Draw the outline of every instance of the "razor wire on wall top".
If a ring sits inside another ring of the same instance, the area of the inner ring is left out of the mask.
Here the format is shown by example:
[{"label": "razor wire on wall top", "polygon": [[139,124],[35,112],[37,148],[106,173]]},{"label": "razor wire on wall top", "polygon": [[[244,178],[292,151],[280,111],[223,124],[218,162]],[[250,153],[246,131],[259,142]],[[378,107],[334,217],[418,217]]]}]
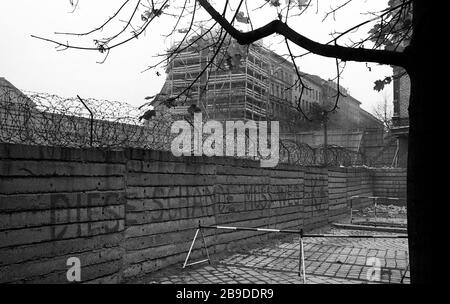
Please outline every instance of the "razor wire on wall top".
[{"label": "razor wire on wall top", "polygon": [[318,165],[333,166],[351,166],[364,165],[364,158],[362,153],[349,150],[345,148],[333,145],[327,145],[326,148],[322,145],[314,148],[305,143],[299,143],[295,141],[283,139],[285,140],[280,140],[280,162],[295,164],[303,166],[314,166]]},{"label": "razor wire on wall top", "polygon": [[[165,111],[159,111],[149,120],[140,120],[143,111],[127,103],[106,100],[73,98],[65,98],[52,94],[29,92],[25,94],[12,87],[0,86],[0,142],[20,144],[83,148],[88,147],[111,149],[140,148],[166,151],[170,151],[172,140],[178,135],[171,133],[171,127],[174,121],[180,119]],[[363,165],[363,158],[361,154],[338,146],[331,146],[314,148],[306,144],[282,139],[280,143],[280,162],[306,166],[325,165],[340,166]]]},{"label": "razor wire on wall top", "polygon": [[127,147],[144,148],[159,150],[170,150],[170,135],[171,117],[162,113],[150,121],[144,124],[139,120],[142,112],[128,104],[115,101],[88,99],[83,100],[86,106],[77,98],[63,98],[56,95],[30,92],[25,95],[9,88],[0,87],[0,142],[68,147],[96,147],[118,149]]}]

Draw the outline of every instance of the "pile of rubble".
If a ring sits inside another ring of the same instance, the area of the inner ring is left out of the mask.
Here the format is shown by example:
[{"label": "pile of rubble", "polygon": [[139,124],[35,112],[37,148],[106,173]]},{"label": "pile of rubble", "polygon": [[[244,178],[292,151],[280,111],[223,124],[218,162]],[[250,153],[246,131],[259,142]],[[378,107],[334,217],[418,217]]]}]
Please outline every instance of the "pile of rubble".
[{"label": "pile of rubble", "polygon": [[[376,211],[377,217],[398,218],[402,218],[406,217],[406,207],[404,206],[388,205],[377,205],[376,207]],[[375,206],[371,206],[363,209],[359,216],[374,216],[375,214]]]}]

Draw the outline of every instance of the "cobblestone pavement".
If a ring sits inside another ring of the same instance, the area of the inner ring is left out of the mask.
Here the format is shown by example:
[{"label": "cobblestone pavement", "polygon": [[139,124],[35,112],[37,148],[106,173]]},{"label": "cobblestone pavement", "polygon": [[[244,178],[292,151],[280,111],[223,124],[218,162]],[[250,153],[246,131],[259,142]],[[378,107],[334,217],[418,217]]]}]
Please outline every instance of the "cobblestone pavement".
[{"label": "cobblestone pavement", "polygon": [[[305,257],[306,283],[313,284],[321,283],[334,284],[346,284],[355,283],[359,284],[374,283],[400,283],[407,265],[408,251],[407,239],[379,239],[357,238],[308,238],[304,240]],[[226,256],[213,261],[211,265],[205,264],[183,270],[180,266],[154,274],[145,282],[156,283],[200,284],[217,283],[282,284],[299,284],[304,282],[298,274],[299,258],[299,245],[298,238],[288,237],[266,246],[250,249],[241,249]],[[347,230],[332,228],[326,233],[359,235],[380,234],[372,231]],[[379,277],[379,281],[368,281],[368,273]],[[409,270],[405,276],[404,283],[409,283]],[[372,264],[368,265],[371,259]],[[374,264],[376,260],[379,264]]]}]

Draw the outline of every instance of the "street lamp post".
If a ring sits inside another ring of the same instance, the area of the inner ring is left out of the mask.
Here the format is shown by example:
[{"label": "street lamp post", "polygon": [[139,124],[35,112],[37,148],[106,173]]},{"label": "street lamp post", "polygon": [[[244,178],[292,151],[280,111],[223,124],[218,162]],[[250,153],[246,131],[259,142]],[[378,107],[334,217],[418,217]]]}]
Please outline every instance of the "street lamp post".
[{"label": "street lamp post", "polygon": [[328,144],[327,131],[327,111],[323,111],[322,113],[322,117],[324,134],[324,147],[323,151],[324,155],[323,154],[324,163],[325,167],[328,163],[327,148]]}]

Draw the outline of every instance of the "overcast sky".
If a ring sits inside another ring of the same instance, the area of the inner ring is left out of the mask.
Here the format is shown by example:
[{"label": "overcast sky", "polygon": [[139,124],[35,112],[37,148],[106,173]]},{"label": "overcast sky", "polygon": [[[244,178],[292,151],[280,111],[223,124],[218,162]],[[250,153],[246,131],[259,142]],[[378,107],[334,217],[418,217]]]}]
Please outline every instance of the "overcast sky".
[{"label": "overcast sky", "polygon": [[[172,19],[162,17],[159,22],[151,25],[146,35],[112,51],[104,64],[98,64],[104,57],[98,52],[92,51],[69,50],[57,52],[54,45],[30,37],[31,34],[54,39],[92,46],[92,39],[102,37],[97,35],[87,40],[77,40],[71,37],[54,35],[54,31],[65,32],[80,32],[90,30],[104,22],[124,0],[81,0],[77,11],[72,15],[69,0],[0,0],[0,77],[4,77],[21,90],[52,93],[66,97],[71,97],[78,94],[83,97],[124,101],[137,106],[145,102],[145,97],[159,92],[165,80],[164,71],[159,69],[163,76],[157,76],[155,71],[141,73],[147,66],[157,60],[154,56],[164,51],[167,46],[179,37],[162,38],[161,34],[169,32]],[[387,0],[354,0],[352,5],[337,13],[334,21],[332,17],[321,23],[325,11],[343,1],[319,0],[318,14],[315,7],[291,24],[299,33],[319,42],[327,42],[331,39],[330,32],[334,30],[344,30],[369,16],[360,14],[371,10],[376,11],[386,7]],[[386,96],[392,98],[392,86],[386,87],[385,92],[373,91],[374,81],[392,74],[391,67],[369,64],[371,73],[365,63],[352,63],[348,62],[340,84],[349,89],[352,96],[362,101],[362,107],[369,111]],[[313,55],[307,55],[297,62],[302,71],[320,76],[325,79],[334,78],[336,71],[334,60]],[[250,15],[256,27],[276,18],[276,11],[267,9],[254,12],[250,9]],[[280,37],[266,38],[264,43],[281,54],[285,53]],[[353,38],[367,34],[367,28],[352,34]],[[296,54],[302,53],[302,49],[294,48]],[[255,0],[254,3],[261,4],[264,0]]]}]

